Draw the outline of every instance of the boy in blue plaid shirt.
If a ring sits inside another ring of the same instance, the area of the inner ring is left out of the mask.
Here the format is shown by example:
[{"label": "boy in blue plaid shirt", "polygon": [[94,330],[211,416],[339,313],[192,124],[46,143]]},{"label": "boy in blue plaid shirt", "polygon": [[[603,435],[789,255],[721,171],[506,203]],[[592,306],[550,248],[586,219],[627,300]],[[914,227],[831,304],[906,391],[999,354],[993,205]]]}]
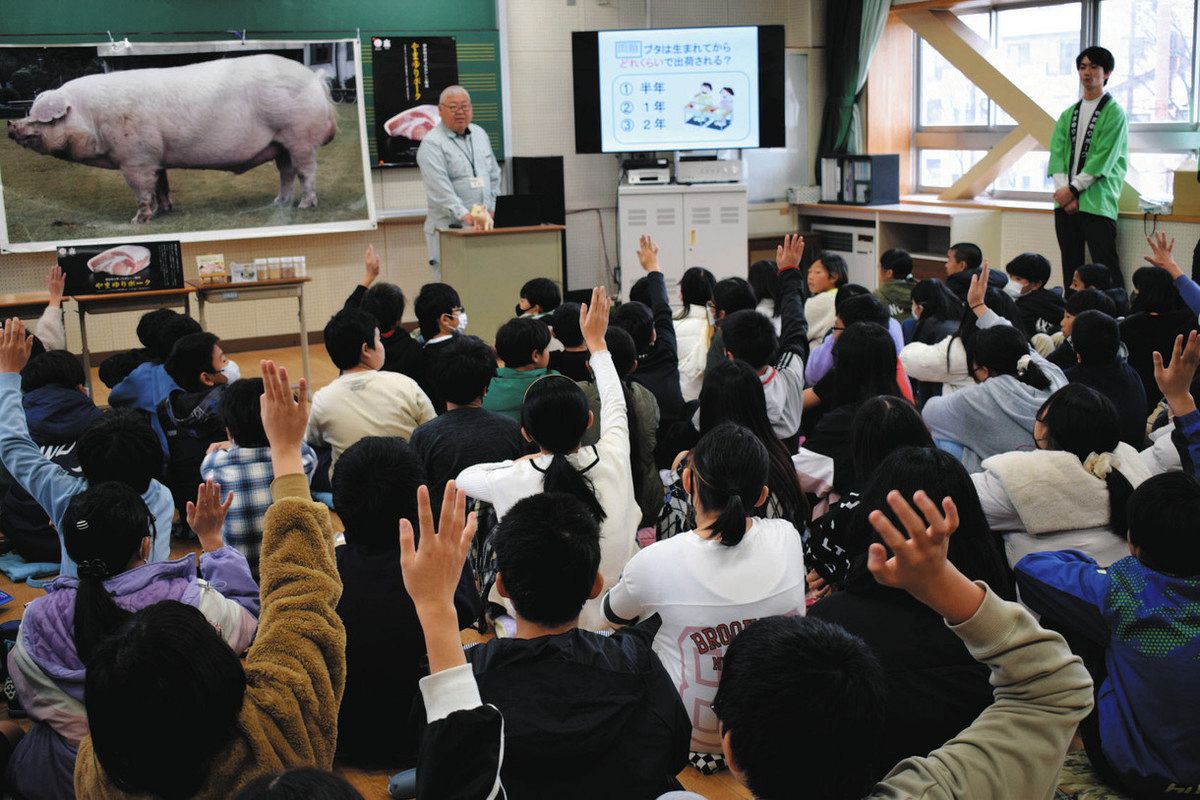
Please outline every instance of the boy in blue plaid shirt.
[{"label": "boy in blue plaid shirt", "polygon": [[[257,581],[263,518],[272,501],[270,487],[274,478],[269,446],[260,416],[260,398],[264,391],[262,379],[239,379],[230,384],[221,397],[218,413],[230,440],[213,444],[201,465],[201,474],[205,480],[214,480],[227,490],[234,491],[234,500],[224,522],[223,533],[225,542],[245,556]],[[308,444],[302,442],[301,451],[304,472],[310,483],[317,464],[317,456]]]}]

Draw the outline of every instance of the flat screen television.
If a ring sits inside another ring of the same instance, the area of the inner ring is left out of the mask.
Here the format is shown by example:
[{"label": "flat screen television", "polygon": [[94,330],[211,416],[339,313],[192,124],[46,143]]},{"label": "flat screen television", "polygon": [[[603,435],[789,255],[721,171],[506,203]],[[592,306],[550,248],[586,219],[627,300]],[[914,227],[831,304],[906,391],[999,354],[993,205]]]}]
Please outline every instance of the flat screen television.
[{"label": "flat screen television", "polygon": [[784,101],[784,26],[741,26],[573,32],[572,37],[576,153],[621,153],[777,147],[785,146]]}]

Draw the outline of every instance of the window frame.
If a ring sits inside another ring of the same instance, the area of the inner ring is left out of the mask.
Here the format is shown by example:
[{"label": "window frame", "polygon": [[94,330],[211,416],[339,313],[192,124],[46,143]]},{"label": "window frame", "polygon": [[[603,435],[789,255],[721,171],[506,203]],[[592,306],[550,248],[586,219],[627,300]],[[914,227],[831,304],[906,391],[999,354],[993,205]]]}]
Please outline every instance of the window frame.
[{"label": "window frame", "polygon": [[[988,98],[988,125],[923,125],[921,119],[922,98],[921,39],[914,31],[913,63],[914,89],[912,95],[914,127],[911,156],[915,192],[938,194],[948,187],[925,185],[920,167],[922,150],[991,150],[1018,126],[996,124],[999,107]],[[1192,86],[1191,121],[1168,123],[1129,123],[1130,152],[1165,153],[1194,153],[1200,149],[1200,0],[1197,0],[1193,14],[1192,41]],[[997,13],[1017,8],[1048,7],[1079,1],[1081,8],[1080,50],[1099,40],[1100,0],[1030,0],[1026,2],[994,2],[987,7],[963,9],[963,14],[989,13],[989,42],[995,48],[997,36]],[[986,196],[995,199],[1050,200],[1051,192],[1002,190],[985,192]]]}]

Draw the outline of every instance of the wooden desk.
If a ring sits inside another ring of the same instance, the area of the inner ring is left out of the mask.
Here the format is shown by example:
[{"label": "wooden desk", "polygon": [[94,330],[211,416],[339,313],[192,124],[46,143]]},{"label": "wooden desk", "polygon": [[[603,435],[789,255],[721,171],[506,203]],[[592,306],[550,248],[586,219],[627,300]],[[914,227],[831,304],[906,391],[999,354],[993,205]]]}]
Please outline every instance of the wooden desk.
[{"label": "wooden desk", "polygon": [[184,313],[190,316],[190,296],[197,290],[193,287],[185,285],[181,288],[138,291],[134,292],[82,295],[72,296],[75,301],[79,318],[82,353],[89,396],[92,392],[92,377],[89,346],[86,329],[86,318],[88,314],[103,314],[155,309],[172,306],[182,306]]},{"label": "wooden desk", "polygon": [[0,294],[0,318],[16,317],[24,319],[40,317],[49,302],[49,294],[45,292],[26,292],[24,293],[8,293]]},{"label": "wooden desk", "polygon": [[262,299],[287,298],[296,298],[298,303],[298,316],[303,373],[306,382],[311,384],[309,361],[309,346],[303,298],[304,294],[304,285],[313,279],[306,277],[272,279],[249,282],[205,283],[190,280],[186,282],[196,293],[199,311],[199,320],[201,327],[207,330],[205,311],[206,304]]},{"label": "wooden desk", "polygon": [[439,228],[442,280],[455,288],[470,319],[469,332],[489,342],[494,341],[496,330],[513,316],[512,307],[517,304],[521,287],[530,279],[542,277],[551,279],[563,287],[562,239],[565,225],[544,225],[494,229],[489,231]]}]

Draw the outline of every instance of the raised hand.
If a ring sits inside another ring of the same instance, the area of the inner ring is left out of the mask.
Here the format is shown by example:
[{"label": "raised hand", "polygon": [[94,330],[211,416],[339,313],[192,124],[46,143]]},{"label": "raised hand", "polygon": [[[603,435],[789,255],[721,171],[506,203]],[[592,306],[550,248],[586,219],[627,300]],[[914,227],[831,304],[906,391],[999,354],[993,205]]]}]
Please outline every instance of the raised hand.
[{"label": "raised hand", "polygon": [[0,372],[19,373],[28,362],[32,346],[32,336],[27,336],[24,324],[20,319],[14,317],[7,320],[0,335]]},{"label": "raised hand", "polygon": [[652,238],[648,234],[644,234],[640,236],[637,255],[639,262],[644,270],[648,272],[655,272],[660,271],[658,256],[658,248],[653,242]]},{"label": "raised hand", "polygon": [[589,352],[594,353],[606,350],[605,334],[608,328],[609,314],[611,302],[604,287],[594,287],[590,304],[581,304],[579,319],[580,329]]},{"label": "raised hand", "polygon": [[777,266],[780,271],[799,266],[804,251],[805,243],[804,238],[798,234],[785,235],[782,245],[777,245],[776,258]]},{"label": "raised hand", "polygon": [[971,278],[967,294],[967,304],[969,309],[979,317],[983,316],[988,310],[985,303],[985,298],[990,270],[987,260],[984,259],[979,273]]},{"label": "raised hand", "polygon": [[1174,278],[1179,277],[1183,272],[1174,259],[1172,253],[1175,242],[1173,238],[1168,241],[1166,235],[1161,232],[1152,237],[1147,237],[1147,242],[1151,249],[1151,255],[1144,257],[1145,261],[1166,271]]},{"label": "raised hand", "polygon": [[373,244],[369,244],[364,256],[364,276],[360,283],[363,287],[370,287],[373,282],[379,277],[381,269],[381,261],[378,255],[374,252]]},{"label": "raised hand", "polygon": [[49,304],[52,308],[61,306],[65,289],[65,274],[59,265],[55,264],[50,270],[47,277],[47,286],[50,299]]},{"label": "raised hand", "polygon": [[306,430],[309,412],[306,380],[300,379],[298,397],[293,396],[286,369],[269,360],[262,360],[260,366],[265,390],[260,401],[261,417],[270,446],[275,477],[304,472],[299,448]]},{"label": "raised hand", "polygon": [[1169,365],[1164,365],[1162,354],[1156,351],[1152,354],[1155,379],[1174,416],[1182,416],[1196,409],[1196,405],[1191,393],[1191,385],[1200,362],[1200,335],[1194,330],[1189,332],[1185,347],[1183,335],[1176,336]]},{"label": "raised hand", "polygon": [[871,512],[868,519],[885,544],[872,543],[868,551],[868,568],[880,584],[905,590],[953,623],[962,622],[974,615],[983,599],[983,590],[967,579],[948,560],[949,538],[959,525],[957,509],[952,499],[943,498],[941,511],[924,491],[919,491],[912,497],[924,518],[894,489],[887,497],[888,504],[907,532],[907,537],[901,533],[884,513],[877,509]]},{"label": "raised hand", "polygon": [[420,538],[417,546],[412,525],[406,518],[400,521],[400,561],[403,584],[413,602],[425,635],[431,674],[466,662],[458,635],[457,616],[454,606],[454,596],[476,529],[475,513],[466,516],[466,494],[457,490],[454,481],[449,481],[445,487],[439,523],[435,531],[427,486],[420,486],[417,491]]},{"label": "raised hand", "polygon": [[195,502],[189,500],[186,504],[186,520],[189,526],[196,534],[204,551],[208,552],[218,549],[224,545],[222,533],[223,524],[233,500],[235,494],[230,490],[223,503],[220,498],[221,492],[220,484],[211,480],[199,484]]}]

